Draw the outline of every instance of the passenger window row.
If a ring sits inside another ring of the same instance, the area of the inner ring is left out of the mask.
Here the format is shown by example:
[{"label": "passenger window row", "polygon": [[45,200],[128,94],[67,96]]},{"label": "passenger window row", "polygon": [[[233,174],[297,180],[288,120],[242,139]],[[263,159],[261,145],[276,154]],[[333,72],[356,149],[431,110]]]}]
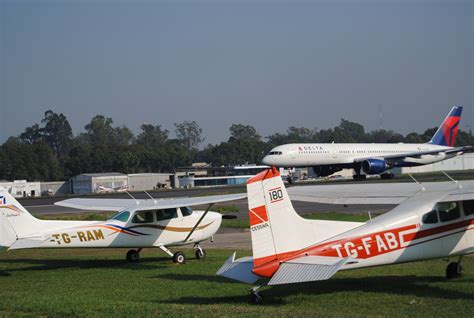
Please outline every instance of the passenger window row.
[{"label": "passenger window row", "polygon": [[[434,224],[439,222],[446,222],[458,219],[461,217],[461,211],[460,207],[459,202],[439,202],[436,206],[435,210],[429,212],[422,216],[422,223],[427,224]],[[465,200],[467,201],[462,201],[462,205],[464,212],[464,216],[474,215],[474,200]]]}]

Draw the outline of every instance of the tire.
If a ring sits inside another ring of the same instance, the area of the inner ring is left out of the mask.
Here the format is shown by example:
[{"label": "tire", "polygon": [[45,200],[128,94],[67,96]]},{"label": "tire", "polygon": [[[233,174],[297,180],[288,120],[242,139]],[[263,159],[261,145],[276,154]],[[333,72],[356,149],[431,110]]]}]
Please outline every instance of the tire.
[{"label": "tire", "polygon": [[173,256],[173,262],[178,264],[182,264],[186,263],[186,258],[184,253],[180,252],[176,252]]},{"label": "tire", "polygon": [[196,259],[201,260],[199,259],[204,259],[206,255],[206,253],[204,249],[197,249],[195,253]]},{"label": "tire", "polygon": [[134,250],[129,250],[126,255],[126,258],[128,262],[133,263],[137,263],[139,260],[140,256],[138,251]]},{"label": "tire", "polygon": [[356,181],[361,181],[366,180],[366,175],[359,175],[355,174],[357,175],[353,175],[353,180]]},{"label": "tire", "polygon": [[457,262],[453,262],[449,264],[446,269],[446,277],[447,279],[451,279],[456,278],[461,276],[463,272],[463,266]]},{"label": "tire", "polygon": [[259,304],[262,303],[263,299],[258,293],[251,293],[250,295],[250,299],[251,303],[255,304]]}]

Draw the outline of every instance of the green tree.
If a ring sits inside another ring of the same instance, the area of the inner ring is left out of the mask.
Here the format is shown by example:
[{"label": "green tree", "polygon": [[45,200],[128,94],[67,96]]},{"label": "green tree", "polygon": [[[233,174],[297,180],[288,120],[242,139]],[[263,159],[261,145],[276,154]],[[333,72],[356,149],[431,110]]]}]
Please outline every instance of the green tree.
[{"label": "green tree", "polygon": [[73,136],[72,129],[65,115],[61,113],[59,115],[51,110],[49,110],[44,113],[44,117],[41,122],[45,125],[42,131],[43,139],[53,150],[56,155],[59,159],[63,159],[68,153],[72,145],[72,140]]},{"label": "green tree", "polygon": [[155,126],[150,124],[143,124],[141,127],[142,132],[137,136],[136,143],[138,144],[150,146],[159,145],[163,145],[168,139],[169,131],[165,129],[162,129],[160,125]]},{"label": "green tree", "polygon": [[198,145],[204,141],[202,134],[202,130],[197,122],[193,121],[191,122],[185,121],[182,123],[175,123],[175,132],[178,139],[182,142],[185,147],[189,150],[197,149]]}]

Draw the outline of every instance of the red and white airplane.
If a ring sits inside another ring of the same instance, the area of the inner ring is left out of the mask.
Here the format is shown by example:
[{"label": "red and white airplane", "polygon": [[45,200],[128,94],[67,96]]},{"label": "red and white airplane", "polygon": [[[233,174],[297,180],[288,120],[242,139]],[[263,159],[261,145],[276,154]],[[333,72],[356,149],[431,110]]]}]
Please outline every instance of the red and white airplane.
[{"label": "red and white airplane", "polygon": [[[295,187],[290,189],[299,200],[340,203],[367,203],[372,200],[377,203],[385,203],[400,204],[392,210],[365,223],[305,219],[296,214],[277,168],[272,167],[250,179],[247,184],[250,223],[253,257],[235,259],[235,252],[219,270],[216,274],[251,284],[262,278],[268,279],[267,285],[274,285],[324,280],[331,278],[337,271],[342,270],[449,257],[459,258],[447,266],[446,273],[448,278],[456,277],[462,274],[462,267],[461,263],[463,255],[474,252],[474,187],[474,181],[459,183],[453,182],[376,185],[348,185],[352,190],[347,189],[332,193],[331,189],[318,195],[318,186]],[[259,302],[261,298],[257,291],[258,287],[254,287],[251,294],[253,302]]]}]

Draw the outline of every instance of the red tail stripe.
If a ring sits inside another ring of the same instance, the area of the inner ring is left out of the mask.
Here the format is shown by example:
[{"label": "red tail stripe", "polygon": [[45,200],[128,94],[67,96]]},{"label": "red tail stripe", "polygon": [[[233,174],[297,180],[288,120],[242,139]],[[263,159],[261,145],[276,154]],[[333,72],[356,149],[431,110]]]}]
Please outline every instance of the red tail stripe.
[{"label": "red tail stripe", "polygon": [[261,181],[275,177],[280,176],[280,174],[278,170],[273,166],[269,169],[263,171],[251,178],[247,181],[247,184],[255,183],[256,182]]}]

